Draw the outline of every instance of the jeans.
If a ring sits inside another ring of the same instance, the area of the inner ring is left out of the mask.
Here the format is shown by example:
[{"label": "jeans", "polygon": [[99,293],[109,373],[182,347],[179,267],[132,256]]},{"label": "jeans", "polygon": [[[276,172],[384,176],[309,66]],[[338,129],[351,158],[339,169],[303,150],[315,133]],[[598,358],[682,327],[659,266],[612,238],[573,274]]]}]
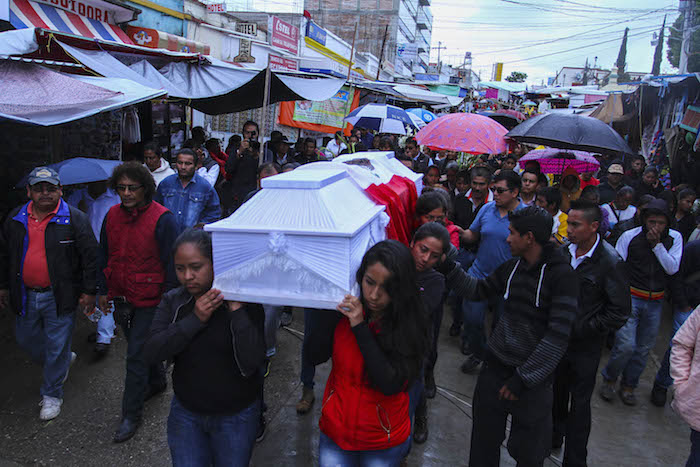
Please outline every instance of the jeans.
[{"label": "jeans", "polygon": [[553,411],[553,438],[566,439],[564,455],[564,465],[570,467],[587,467],[587,445],[591,428],[591,410],[590,401],[595,386],[597,372],[601,355],[603,340],[602,336],[598,338],[588,338],[584,341],[572,340],[566,353],[560,362],[555,373]]},{"label": "jeans", "polygon": [[662,387],[662,388],[667,389],[674,383],[670,375],[670,354],[673,336],[692,313],[693,309],[687,312],[685,310],[675,309],[673,315],[673,320],[671,337],[671,341],[668,348],[665,353],[655,379],[655,385]]},{"label": "jeans", "polygon": [[16,338],[18,345],[28,353],[31,359],[43,366],[43,382],[40,389],[40,395],[63,399],[63,381],[69,369],[71,360],[71,343],[75,320],[75,313],[58,315],[53,290],[45,292],[27,291],[25,312],[23,316],[16,316]]},{"label": "jeans", "polygon": [[114,334],[116,327],[113,313],[104,313],[97,323],[97,333],[96,342],[104,344],[110,344]]},{"label": "jeans", "polygon": [[691,443],[691,449],[689,457],[686,464],[686,467],[700,467],[700,432],[691,429],[690,439]]},{"label": "jeans", "polygon": [[616,334],[614,346],[607,364],[601,373],[606,381],[615,381],[622,372],[622,385],[629,388],[636,388],[640,377],[645,367],[649,352],[654,343],[658,333],[661,318],[663,301],[652,301],[631,297],[632,311],[626,323]]},{"label": "jeans", "polygon": [[127,349],[125,386],[122,403],[122,417],[136,422],[141,419],[146,391],[150,385],[156,387],[166,385],[165,371],[161,362],[149,366],[143,357],[143,348],[148,335],[152,320],[155,312],[155,308],[135,308],[130,329],[123,329],[128,344]]},{"label": "jeans", "polygon": [[259,424],[261,409],[261,404],[259,400],[234,415],[208,415],[192,412],[182,406],[175,395],[172,400],[170,412],[167,423],[167,432],[168,442],[174,467],[208,467],[212,465],[217,466],[245,467],[249,465]]},{"label": "jeans", "polygon": [[410,437],[401,444],[388,449],[371,451],[348,451],[342,449],[326,435],[321,432],[319,442],[319,463],[320,467],[398,467],[405,456],[407,455],[410,441]]},{"label": "jeans", "polygon": [[488,361],[479,375],[474,393],[471,444],[469,463],[470,467],[499,467],[501,442],[505,439],[507,417],[511,415],[511,428],[507,446],[508,451],[519,467],[541,467],[551,448],[552,422],[552,404],[553,390],[551,381],[547,381],[535,387],[523,390],[516,401],[511,401],[499,399],[498,393],[501,388],[512,375],[514,370],[503,367],[495,367]]},{"label": "jeans", "polygon": [[484,360],[487,343],[487,337],[485,331],[485,320],[487,311],[491,308],[494,310],[493,328],[502,311],[504,304],[503,298],[499,296],[489,301],[463,301],[463,305],[464,327],[462,337],[469,343],[469,349],[473,356],[480,361]]},{"label": "jeans", "polygon": [[267,349],[266,354],[267,357],[273,357],[276,353],[276,336],[280,323],[280,315],[284,308],[283,306],[279,306],[266,304],[263,305],[265,315],[264,330],[265,345]]}]

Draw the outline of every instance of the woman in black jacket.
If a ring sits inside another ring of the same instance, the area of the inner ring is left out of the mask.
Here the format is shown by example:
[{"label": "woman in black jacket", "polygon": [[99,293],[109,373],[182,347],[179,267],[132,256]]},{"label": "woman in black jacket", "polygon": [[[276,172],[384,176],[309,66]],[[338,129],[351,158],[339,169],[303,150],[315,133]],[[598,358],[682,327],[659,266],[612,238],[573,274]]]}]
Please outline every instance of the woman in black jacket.
[{"label": "woman in black jacket", "polygon": [[263,331],[264,317],[262,306],[226,301],[220,291],[212,288],[213,278],[212,246],[209,234],[200,230],[189,230],[181,234],[174,245],[174,263],[177,276],[182,286],[165,294],[156,311],[144,352],[148,360],[154,362],[173,359],[174,365],[172,378],[174,393],[168,423],[168,441],[174,466],[203,466],[216,465],[247,466],[251,456],[261,412],[262,375],[260,371],[265,354]]}]

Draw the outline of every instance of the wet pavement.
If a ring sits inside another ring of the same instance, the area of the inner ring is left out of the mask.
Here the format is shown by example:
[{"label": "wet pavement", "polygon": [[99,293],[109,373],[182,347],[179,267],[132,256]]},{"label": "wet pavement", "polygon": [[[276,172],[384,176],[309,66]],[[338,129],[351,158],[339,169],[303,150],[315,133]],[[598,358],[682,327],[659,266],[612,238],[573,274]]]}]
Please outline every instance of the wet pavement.
[{"label": "wet pavement", "polygon": [[[92,345],[85,339],[95,326],[79,316],[72,347],[79,354],[65,386],[65,397],[61,415],[53,421],[43,423],[38,419],[41,370],[27,359],[14,343],[12,331],[13,319],[8,313],[0,313],[0,360],[2,371],[0,387],[0,467],[12,467],[32,465],[86,466],[169,466],[170,459],[165,430],[172,393],[170,389],[147,403],[143,424],[133,439],[121,445],[112,444],[111,438],[119,418],[124,371],[125,343],[121,335],[117,336],[107,357],[100,361],[93,361]],[[593,395],[593,425],[589,448],[589,466],[680,466],[685,464],[689,450],[689,427],[667,406],[662,409],[651,406],[649,397],[654,375],[668,339],[670,316],[666,313],[663,328],[638,390],[639,406],[627,407],[618,400],[610,404]],[[299,378],[303,314],[295,311],[293,325],[278,332],[278,350],[265,385],[268,427],[265,439],[256,446],[251,466],[309,466],[318,464],[318,419],[320,415],[320,399],[330,367],[329,363],[317,367],[315,392],[318,401],[307,416],[296,415],[295,405],[301,393]],[[429,402],[429,439],[425,444],[413,446],[408,462],[409,466],[462,466],[467,464],[471,426],[471,402],[476,376],[463,374],[458,370],[463,358],[458,349],[458,338],[448,337],[449,310],[446,310],[440,341],[440,355],[436,369],[437,397]],[[546,462],[546,466],[561,466],[561,451],[555,451]],[[503,447],[502,466],[516,465]],[[605,351],[601,365],[608,360]]]}]

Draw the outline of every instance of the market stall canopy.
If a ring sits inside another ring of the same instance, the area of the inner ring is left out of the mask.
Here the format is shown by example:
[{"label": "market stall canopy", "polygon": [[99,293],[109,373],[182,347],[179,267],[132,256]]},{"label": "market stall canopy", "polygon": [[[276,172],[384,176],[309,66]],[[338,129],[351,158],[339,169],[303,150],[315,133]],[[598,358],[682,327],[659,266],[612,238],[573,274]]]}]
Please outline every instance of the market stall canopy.
[{"label": "market stall canopy", "polygon": [[463,101],[464,97],[450,96],[428,90],[421,87],[407,84],[397,84],[393,86],[394,90],[408,98],[433,104],[442,105],[457,106]]},{"label": "market stall canopy", "polygon": [[164,91],[145,87],[130,80],[69,75],[53,71],[36,64],[5,60],[0,60],[0,80],[4,89],[0,96],[0,118],[45,126],[57,125],[158,97],[164,95]]}]

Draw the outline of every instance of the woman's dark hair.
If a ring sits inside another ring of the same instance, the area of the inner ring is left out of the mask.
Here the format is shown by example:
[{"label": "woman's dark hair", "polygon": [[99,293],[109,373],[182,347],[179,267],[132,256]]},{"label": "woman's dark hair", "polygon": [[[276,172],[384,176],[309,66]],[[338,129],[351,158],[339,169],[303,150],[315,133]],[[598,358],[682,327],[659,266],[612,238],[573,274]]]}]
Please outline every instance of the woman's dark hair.
[{"label": "woman's dark hair", "polygon": [[427,174],[429,172],[433,169],[437,170],[439,176],[440,172],[440,170],[438,166],[436,165],[432,165],[427,168],[425,173]]},{"label": "woman's dark hair", "polygon": [[415,209],[416,217],[420,217],[427,214],[436,209],[441,208],[447,213],[448,207],[443,197],[438,193],[434,191],[423,193],[417,200]]},{"label": "woman's dark hair", "polygon": [[592,185],[588,185],[583,189],[581,193],[580,198],[588,200],[590,196],[595,196],[599,198],[600,196],[599,190],[598,186]]},{"label": "woman's dark hair", "polygon": [[[416,267],[410,250],[403,244],[394,240],[386,240],[376,244],[365,253],[356,275],[357,283],[361,286],[365,273],[370,266],[379,263],[389,271],[390,275],[383,287],[391,298],[391,302],[380,318],[377,340],[380,347],[409,386],[420,374],[423,364],[424,356],[429,344],[429,324],[417,284]],[[365,307],[364,299],[360,293],[360,299]]]},{"label": "woman's dark hair", "polygon": [[160,147],[156,142],[152,141],[151,141],[147,143],[146,143],[143,148],[143,152],[150,151],[148,150],[153,151],[156,155],[161,156],[161,151]]},{"label": "woman's dark hair", "polygon": [[531,231],[537,243],[543,246],[548,243],[552,234],[553,222],[552,216],[545,210],[537,206],[528,206],[528,207],[518,210],[509,214],[509,221],[514,230],[518,232],[521,236],[526,234]]},{"label": "woman's dark hair", "polygon": [[443,246],[443,253],[447,253],[450,249],[450,236],[445,226],[437,222],[430,222],[425,224],[424,224],[417,229],[413,236],[412,242],[414,243],[422,240],[426,238],[435,238],[441,242]]},{"label": "woman's dark hair", "polygon": [[393,151],[397,150],[392,139],[388,137],[384,136],[379,140],[378,149],[380,149],[383,147],[389,147],[388,151]]},{"label": "woman's dark hair", "polygon": [[174,242],[172,253],[175,254],[180,246],[184,244],[191,244],[195,245],[203,256],[213,262],[212,240],[210,234],[203,230],[190,228],[181,233]]},{"label": "woman's dark hair", "polygon": [[545,200],[547,205],[554,204],[556,209],[559,209],[562,201],[562,195],[559,189],[555,187],[550,187],[546,186],[538,189],[536,197],[541,197]]},{"label": "woman's dark hair", "polygon": [[128,161],[130,162],[125,162],[115,168],[109,183],[110,188],[117,193],[117,186],[121,178],[126,177],[134,181],[143,186],[145,199],[149,202],[151,202],[156,191],[156,184],[148,168],[145,167],[140,163],[136,161]]}]

